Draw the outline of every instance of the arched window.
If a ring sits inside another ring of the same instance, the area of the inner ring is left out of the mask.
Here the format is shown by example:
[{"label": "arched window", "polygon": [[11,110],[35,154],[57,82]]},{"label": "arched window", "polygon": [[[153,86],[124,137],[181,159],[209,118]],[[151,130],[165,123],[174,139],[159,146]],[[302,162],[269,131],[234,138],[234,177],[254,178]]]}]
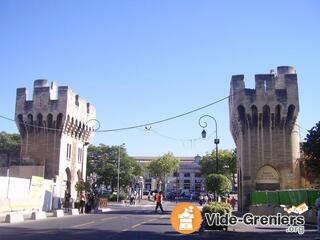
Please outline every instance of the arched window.
[{"label": "arched window", "polygon": [[27,122],[29,125],[33,125],[33,115],[32,114],[28,114],[27,119],[28,119]]},{"label": "arched window", "polygon": [[18,125],[21,133],[23,135],[25,132],[25,128],[23,120],[23,115],[21,114],[20,113],[17,117],[18,121]]},{"label": "arched window", "polygon": [[281,121],[281,105],[277,105],[275,108],[275,126],[279,126]]},{"label": "arched window", "polygon": [[257,127],[258,125],[258,111],[256,106],[254,105],[253,104],[251,108],[252,116],[252,123],[253,127]]},{"label": "arched window", "polygon": [[67,190],[70,194],[71,190],[71,172],[68,166],[65,171],[66,171],[67,179],[66,186],[67,184],[66,188],[67,186]]},{"label": "arched window", "polygon": [[263,108],[263,127],[267,127],[266,128],[270,126],[270,107],[267,105],[266,104]]},{"label": "arched window", "polygon": [[19,114],[17,118],[18,118],[18,122],[19,124],[23,124],[23,115],[21,114]]},{"label": "arched window", "polygon": [[288,125],[289,123],[290,125],[292,121],[294,116],[295,107],[294,105],[290,105],[288,108],[287,119],[286,124]]},{"label": "arched window", "polygon": [[47,127],[49,128],[53,128],[53,116],[50,112],[47,116]]},{"label": "arched window", "polygon": [[42,126],[43,121],[43,117],[41,113],[40,112],[37,116],[37,126]]},{"label": "arched window", "polygon": [[238,119],[240,122],[243,129],[244,130],[247,126],[246,117],[245,108],[241,105],[239,105],[238,108]]},{"label": "arched window", "polygon": [[61,113],[59,113],[57,117],[56,128],[56,129],[60,129],[62,126],[63,114]]},{"label": "arched window", "polygon": [[84,180],[82,178],[82,174],[80,170],[78,170],[77,173],[78,181]]}]

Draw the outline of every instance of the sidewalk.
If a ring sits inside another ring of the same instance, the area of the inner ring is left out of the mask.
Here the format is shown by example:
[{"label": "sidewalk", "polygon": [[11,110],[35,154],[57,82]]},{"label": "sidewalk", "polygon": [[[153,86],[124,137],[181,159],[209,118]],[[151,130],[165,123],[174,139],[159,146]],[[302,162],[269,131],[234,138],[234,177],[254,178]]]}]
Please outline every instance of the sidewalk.
[{"label": "sidewalk", "polygon": [[[36,211],[34,210],[29,210],[25,211],[20,211],[4,212],[0,212],[0,224],[4,224],[5,223],[5,219],[6,215],[11,214],[9,213],[14,213],[23,214],[25,220],[31,220],[32,213]],[[53,217],[53,212],[46,212],[47,218]],[[68,214],[68,213],[64,213],[65,216],[70,214]]]},{"label": "sidewalk", "polygon": [[[39,212],[36,210],[27,210],[25,211],[20,211],[4,212],[0,212],[0,224],[11,224],[5,222],[6,216],[6,215],[11,214],[17,213],[18,214],[22,214],[24,219],[24,221],[32,221],[45,220],[43,219],[39,219],[35,220],[31,219],[33,211],[34,212]],[[69,212],[65,212],[64,209],[60,209],[58,210],[63,210],[63,216],[60,217],[73,216],[81,216],[89,214],[97,214],[109,211],[112,209],[108,208],[104,208],[102,209],[98,209],[98,212],[96,213],[92,213],[80,214],[82,213],[76,214],[71,214],[71,210],[70,208]],[[59,217],[54,217],[54,211],[50,211],[52,212],[45,212],[47,217],[47,219],[53,218],[57,218]]]}]

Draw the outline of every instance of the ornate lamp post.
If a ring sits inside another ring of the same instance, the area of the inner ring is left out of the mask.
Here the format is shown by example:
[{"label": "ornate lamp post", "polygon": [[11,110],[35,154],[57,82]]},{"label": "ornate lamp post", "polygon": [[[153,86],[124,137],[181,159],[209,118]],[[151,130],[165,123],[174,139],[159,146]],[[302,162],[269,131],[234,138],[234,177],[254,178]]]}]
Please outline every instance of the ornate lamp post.
[{"label": "ornate lamp post", "polygon": [[141,176],[139,176],[139,181],[138,179],[139,187],[139,203],[141,199],[142,199],[143,193],[143,177]]},{"label": "ornate lamp post", "polygon": [[218,145],[220,141],[218,138],[217,129],[217,122],[215,118],[210,115],[204,115],[200,117],[198,123],[199,121],[199,125],[203,128],[202,134],[202,138],[206,138],[206,133],[205,129],[207,126],[208,125],[206,121],[202,121],[204,117],[205,118],[211,118],[215,123],[215,136],[214,143],[216,146],[216,151],[215,149],[216,155],[216,167],[215,172],[213,169],[213,172],[219,173],[218,155]]}]

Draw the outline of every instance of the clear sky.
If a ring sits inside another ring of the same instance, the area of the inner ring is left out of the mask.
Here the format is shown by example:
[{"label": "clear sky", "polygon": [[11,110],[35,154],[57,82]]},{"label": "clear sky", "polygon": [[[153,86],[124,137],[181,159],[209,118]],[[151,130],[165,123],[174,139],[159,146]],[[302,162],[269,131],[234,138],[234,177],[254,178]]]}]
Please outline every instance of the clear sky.
[{"label": "clear sky", "polygon": [[[300,96],[300,110],[301,140],[305,137],[307,130],[320,120],[319,96],[320,54],[320,2],[316,0],[294,1],[290,0],[276,1],[192,1],[182,0],[140,1],[136,0],[118,1],[47,1],[43,0],[33,1],[1,0],[0,5],[0,114],[14,118],[16,87],[27,87],[31,97],[33,80],[41,78],[56,82],[60,85],[68,85],[97,108],[97,118],[101,123],[101,129],[109,129],[147,123],[180,114],[228,96],[231,76],[235,74],[245,74],[246,87],[254,88],[254,74],[266,73],[280,65],[294,66],[297,70]],[[98,133],[93,142],[114,145],[125,143],[129,154],[135,156],[157,156],[169,151],[178,156],[192,156],[213,150],[213,135],[206,140],[189,140],[199,138],[202,129],[198,124],[199,117],[204,114],[209,114],[216,118],[218,125],[218,135],[222,142],[218,147],[231,149],[235,147],[229,128],[229,115],[228,102],[224,101],[218,104],[184,117],[153,126],[149,132],[143,128],[127,131],[108,133]],[[15,124],[6,120],[0,119],[0,131],[17,132]],[[212,134],[214,130],[214,122],[208,119],[207,131]]]}]

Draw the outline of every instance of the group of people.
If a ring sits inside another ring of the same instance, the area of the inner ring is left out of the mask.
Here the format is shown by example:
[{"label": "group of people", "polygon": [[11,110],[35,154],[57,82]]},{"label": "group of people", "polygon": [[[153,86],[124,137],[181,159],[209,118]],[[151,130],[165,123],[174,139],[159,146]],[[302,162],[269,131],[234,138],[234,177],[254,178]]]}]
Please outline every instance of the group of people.
[{"label": "group of people", "polygon": [[[214,195],[212,194],[208,194],[204,195],[200,195],[199,200],[200,207],[201,205],[207,204],[213,201],[214,201]],[[229,194],[227,198],[221,198],[219,195],[217,201],[219,202],[224,201],[230,204],[233,210],[235,209],[235,206],[237,202],[236,198],[234,196],[230,197]]]},{"label": "group of people", "polygon": [[200,206],[205,205],[203,204],[208,204],[208,203],[213,201],[214,199],[213,194],[208,194],[204,195],[200,195],[199,198],[199,202]]},{"label": "group of people", "polygon": [[[82,214],[86,213],[90,213],[92,209],[93,209],[96,207],[98,198],[97,193],[93,192],[85,193],[84,191],[80,193],[79,200],[79,212]],[[67,190],[65,193],[64,201],[63,205],[66,212],[68,212],[70,207],[72,207],[73,203],[73,198],[72,200],[71,195]]]}]

